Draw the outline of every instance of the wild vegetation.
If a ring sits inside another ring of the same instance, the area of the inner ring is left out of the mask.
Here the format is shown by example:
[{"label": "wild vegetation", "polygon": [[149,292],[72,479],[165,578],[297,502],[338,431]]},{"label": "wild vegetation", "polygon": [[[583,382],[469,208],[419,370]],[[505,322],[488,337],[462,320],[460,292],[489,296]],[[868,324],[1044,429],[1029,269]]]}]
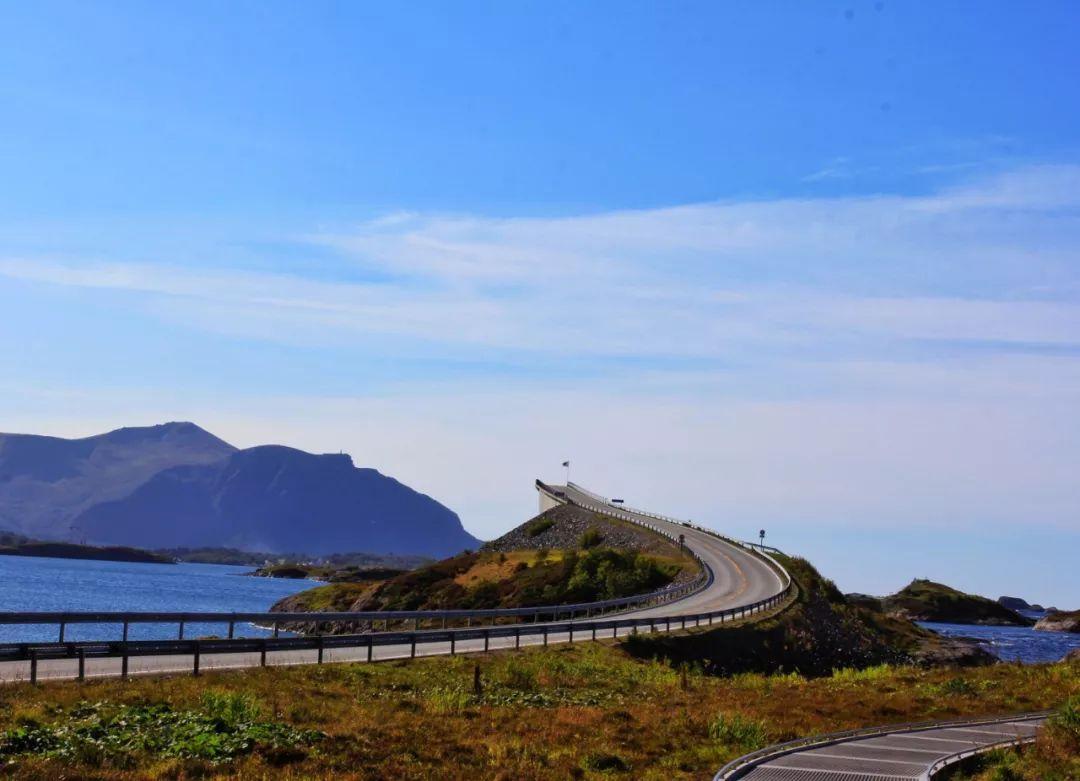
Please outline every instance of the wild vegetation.
[{"label": "wild vegetation", "polygon": [[[662,536],[626,522],[565,505],[542,513],[477,552],[469,551],[404,573],[378,572],[370,570],[339,571],[326,575],[320,568],[290,566],[265,569],[262,574],[323,577],[333,583],[282,599],[272,609],[276,611],[297,612],[326,610],[349,611],[509,608],[594,601],[640,594],[692,579],[698,573],[697,561]],[[319,624],[324,631],[341,632],[362,631],[365,627],[356,622]],[[559,547],[546,547],[541,541],[557,543]]]},{"label": "wild vegetation", "polygon": [[295,611],[324,609],[320,605],[331,604],[345,610],[412,610],[466,608],[523,607],[611,599],[650,591],[670,584],[687,564],[679,560],[663,559],[634,552],[595,547],[580,551],[525,551],[509,553],[465,553],[378,583],[373,579],[356,583],[341,583],[317,588],[281,600],[273,609]]},{"label": "wild vegetation", "polygon": [[1033,745],[1019,750],[999,750],[973,759],[963,764],[947,777],[951,781],[1070,781],[1080,778],[1080,696],[1072,696],[1055,711]]},{"label": "wild vegetation", "polygon": [[[770,743],[816,733],[891,722],[1019,712],[1059,706],[1070,696],[1080,696],[1080,664],[1025,666],[1006,664],[967,669],[880,665],[860,670],[844,669],[813,678],[796,673],[707,675],[702,665],[677,666],[629,655],[622,644],[589,643],[508,653],[375,664],[348,664],[283,668],[182,677],[11,686],[0,689],[0,757],[5,773],[16,779],[261,778],[597,779],[616,777],[671,780],[705,778],[733,757]],[[118,735],[99,750],[93,746],[106,732]]]}]

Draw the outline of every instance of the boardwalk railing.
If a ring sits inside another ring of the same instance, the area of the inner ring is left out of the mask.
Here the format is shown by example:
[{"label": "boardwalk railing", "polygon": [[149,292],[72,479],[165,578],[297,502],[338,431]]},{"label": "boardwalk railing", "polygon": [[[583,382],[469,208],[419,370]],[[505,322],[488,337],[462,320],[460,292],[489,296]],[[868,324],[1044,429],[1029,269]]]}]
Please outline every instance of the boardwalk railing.
[{"label": "boardwalk railing", "polygon": [[[786,755],[813,748],[820,748],[856,738],[866,738],[891,734],[903,734],[950,727],[966,727],[1041,719],[1049,715],[1048,711],[1027,714],[944,721],[927,721],[878,726],[817,735],[773,745],[737,758],[720,769],[715,775],[713,781],[732,781],[741,778],[761,763]],[[939,759],[924,778],[928,778],[943,767],[960,759],[960,754]],[[969,752],[961,752],[966,756],[1001,745],[1013,745],[1023,740],[1019,738],[994,744],[985,748],[974,748]]]}]

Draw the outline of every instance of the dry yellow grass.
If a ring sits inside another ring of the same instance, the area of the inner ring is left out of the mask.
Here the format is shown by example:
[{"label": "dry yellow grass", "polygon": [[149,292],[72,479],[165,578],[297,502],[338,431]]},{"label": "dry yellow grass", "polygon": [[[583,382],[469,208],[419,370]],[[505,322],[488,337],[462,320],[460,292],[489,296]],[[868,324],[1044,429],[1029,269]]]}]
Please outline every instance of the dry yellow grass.
[{"label": "dry yellow grass", "polygon": [[[486,553],[470,568],[454,578],[455,583],[467,587],[473,587],[482,582],[497,582],[512,578],[518,565],[524,563],[529,566],[536,564],[538,559],[538,552],[531,550],[522,550],[503,553]],[[545,562],[556,563],[563,559],[565,551],[559,550],[547,551]]]},{"label": "dry yellow grass", "polygon": [[[16,778],[152,778],[547,779],[628,777],[665,780],[706,778],[729,759],[756,747],[754,734],[769,743],[808,734],[889,722],[1025,711],[1057,705],[1069,695],[1080,693],[1080,665],[1020,666],[1009,664],[966,671],[882,667],[811,680],[795,675],[743,675],[721,679],[630,658],[618,647],[591,644],[485,656],[370,665],[333,665],[183,677],[0,688],[0,729],[9,730],[22,723],[62,724],[77,702],[166,703],[177,709],[196,707],[206,690],[246,694],[260,704],[266,718],[327,734],[318,745],[295,753],[261,750],[223,766],[192,759],[164,759],[136,751],[95,764],[13,757],[5,772]],[[481,666],[482,693],[473,693],[473,665]],[[725,729],[737,715],[744,730]]]}]

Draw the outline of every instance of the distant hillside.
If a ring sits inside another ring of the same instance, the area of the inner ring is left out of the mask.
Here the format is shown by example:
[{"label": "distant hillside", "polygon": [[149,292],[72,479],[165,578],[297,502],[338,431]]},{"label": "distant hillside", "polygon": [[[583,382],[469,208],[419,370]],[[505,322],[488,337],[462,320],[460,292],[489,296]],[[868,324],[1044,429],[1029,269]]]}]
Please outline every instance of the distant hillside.
[{"label": "distant hillside", "polygon": [[79,515],[96,504],[125,497],[161,470],[181,465],[196,465],[218,462],[235,452],[235,448],[191,423],[168,423],[149,427],[125,428],[95,436],[73,440],[26,434],[0,434],[0,528],[43,539],[80,540],[82,532],[71,527]]},{"label": "distant hillside", "polygon": [[968,624],[1032,626],[1034,621],[987,598],[968,594],[935,582],[917,579],[897,593],[882,600],[882,607],[886,612],[921,621]]},{"label": "distant hillside", "polygon": [[464,530],[457,515],[433,499],[371,469],[356,468],[348,455],[314,455],[283,446],[263,446],[235,452],[223,461],[213,464],[177,466],[157,473],[127,497],[92,506],[74,520],[90,541],[158,548],[221,546],[273,552],[298,551],[320,554],[349,551],[443,556],[476,546],[479,541]]},{"label": "distant hillside", "polygon": [[478,545],[450,509],[373,469],[357,469],[347,455],[315,455],[278,445],[239,450],[191,423],[169,423],[144,428],[125,428],[97,436],[73,440],[25,434],[0,434],[0,531],[36,539],[153,548],[233,548],[277,554],[299,551],[314,557],[359,550],[370,554],[441,557]]}]

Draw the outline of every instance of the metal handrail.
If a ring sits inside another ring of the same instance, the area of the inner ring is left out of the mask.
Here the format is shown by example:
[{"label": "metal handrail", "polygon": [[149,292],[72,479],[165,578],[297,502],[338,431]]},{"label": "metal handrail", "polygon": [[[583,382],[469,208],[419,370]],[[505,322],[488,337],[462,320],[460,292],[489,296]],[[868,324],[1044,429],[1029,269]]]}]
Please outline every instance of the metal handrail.
[{"label": "metal handrail", "polygon": [[1049,715],[1052,711],[1040,711],[1015,715],[1006,715],[973,719],[961,719],[942,721],[925,721],[876,726],[816,735],[776,744],[739,757],[724,765],[713,777],[713,781],[732,781],[741,777],[749,770],[765,761],[813,747],[818,748],[846,741],[850,739],[916,732],[942,728],[984,725],[1041,719]]}]

